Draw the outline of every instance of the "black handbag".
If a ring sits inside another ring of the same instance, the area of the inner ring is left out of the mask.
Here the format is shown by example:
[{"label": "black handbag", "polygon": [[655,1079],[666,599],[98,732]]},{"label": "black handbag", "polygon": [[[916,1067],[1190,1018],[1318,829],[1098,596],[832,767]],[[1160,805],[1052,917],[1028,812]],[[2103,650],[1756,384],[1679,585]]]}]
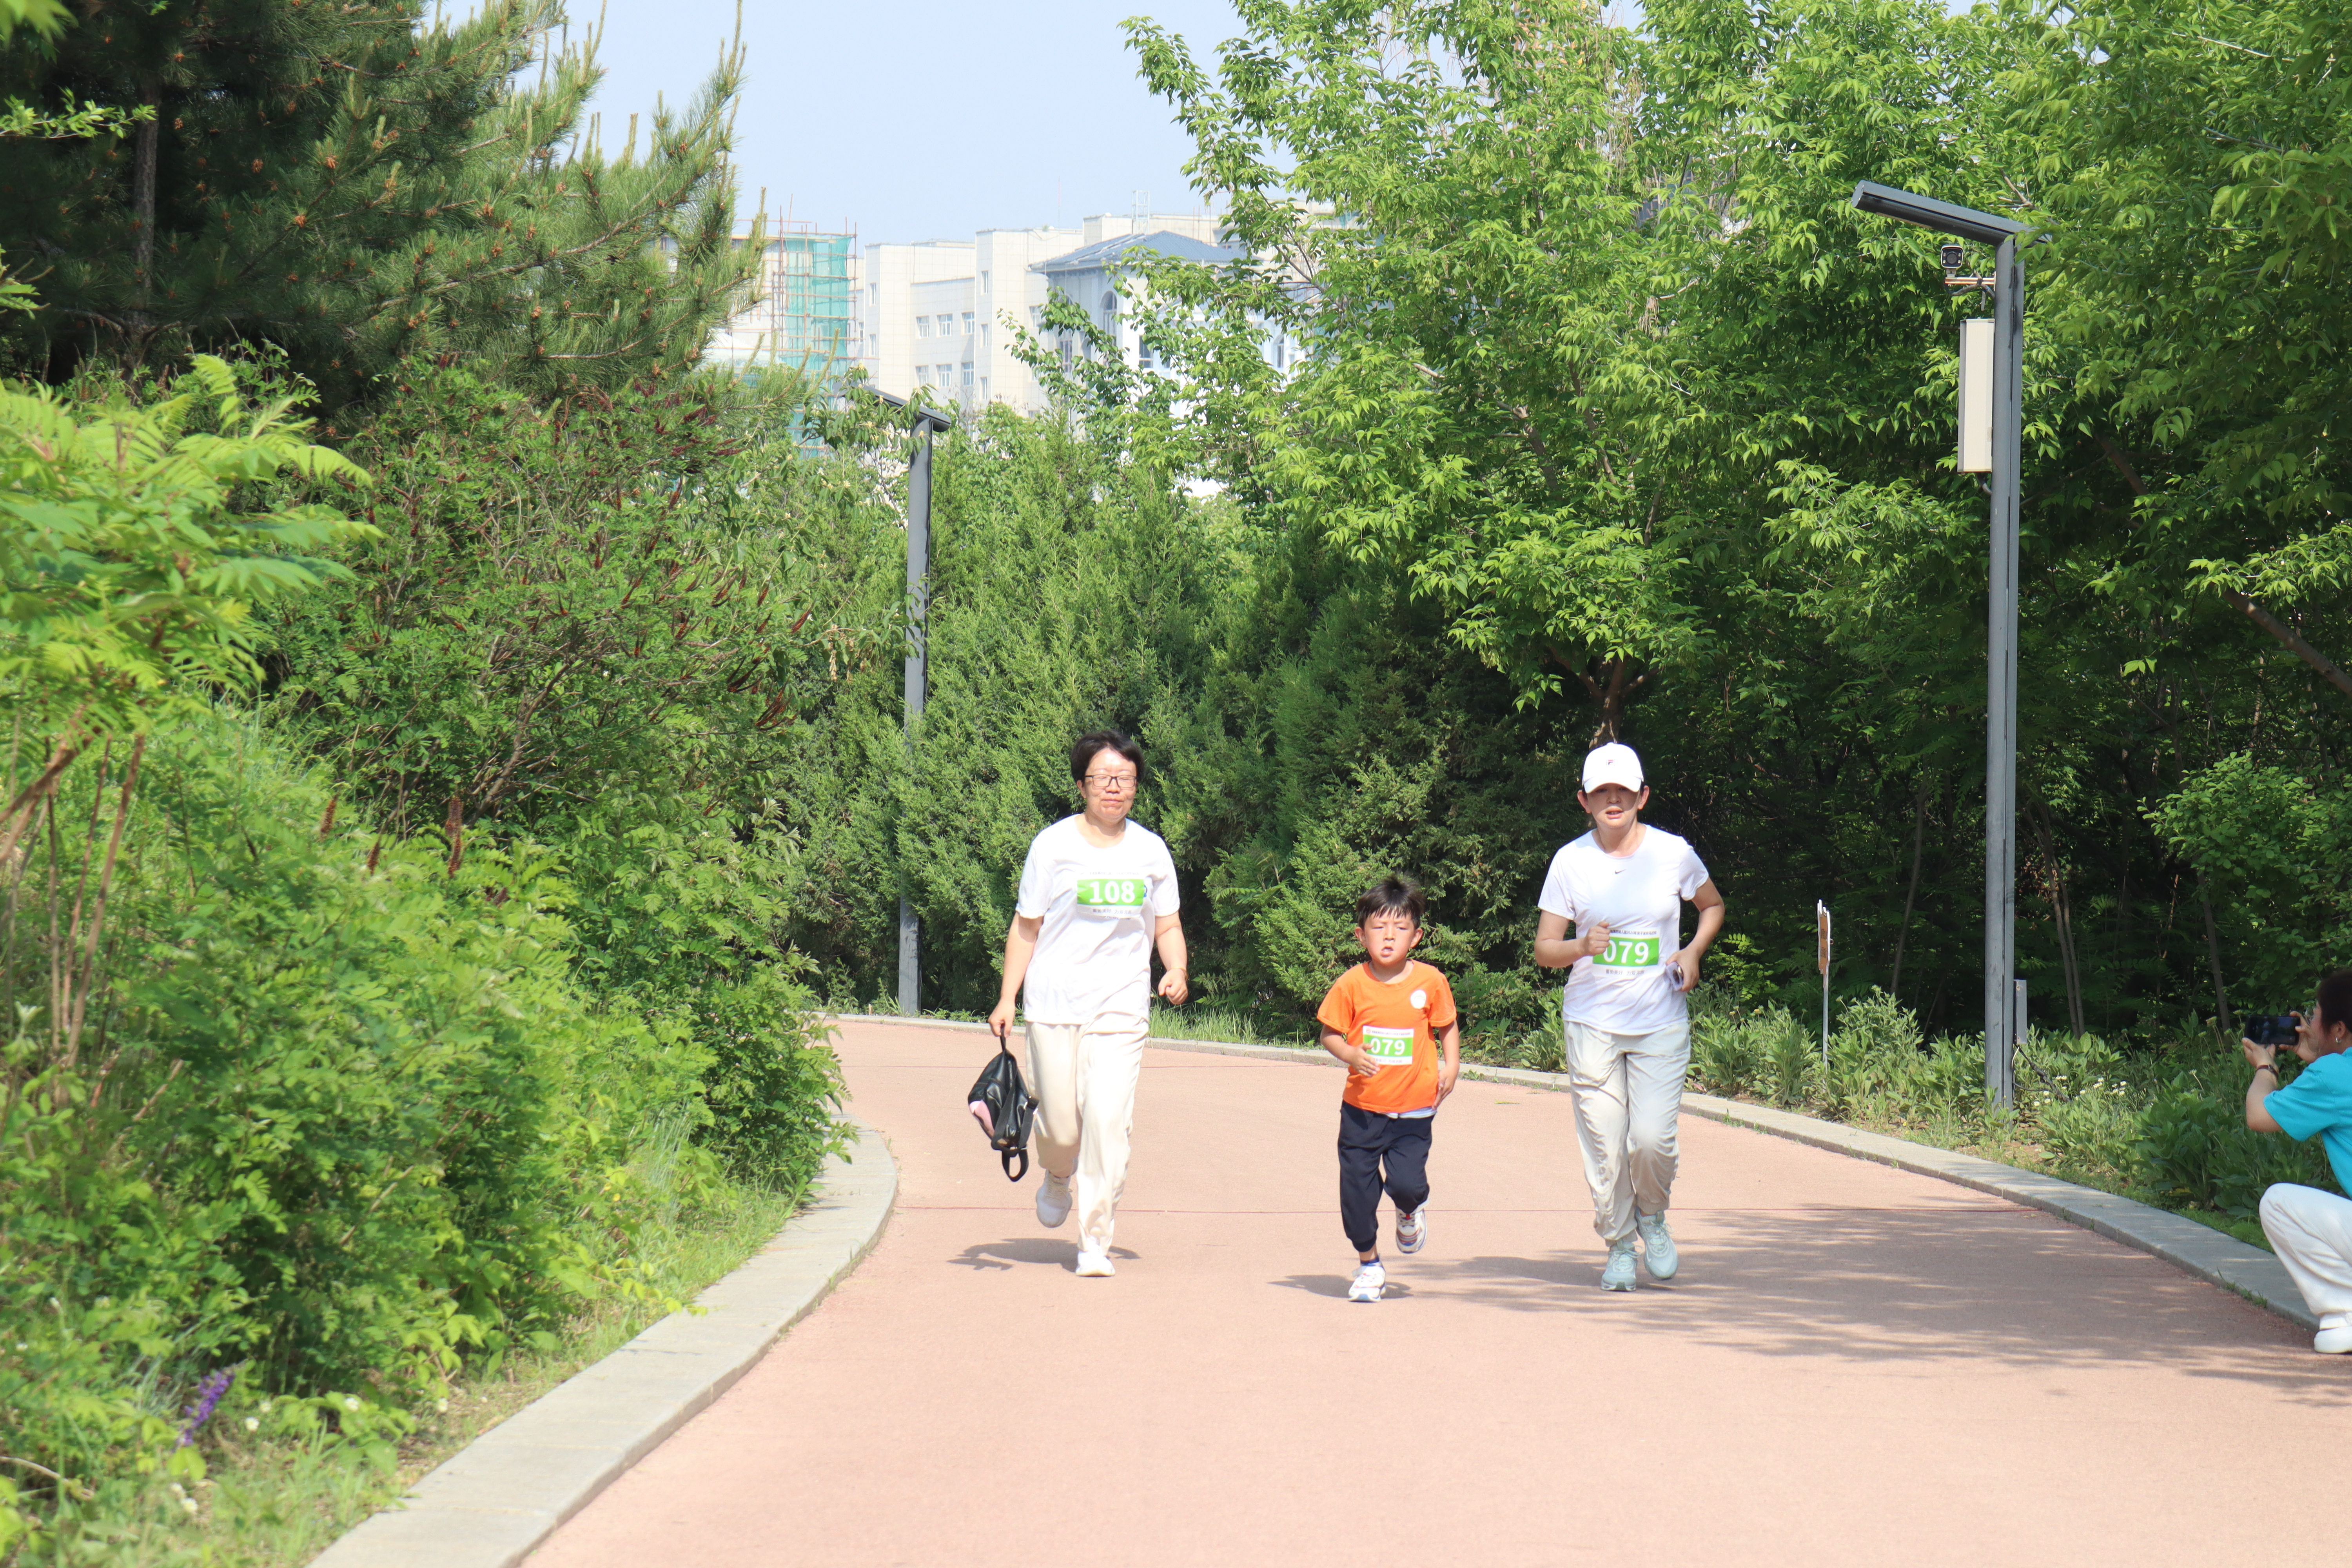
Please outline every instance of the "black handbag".
[{"label": "black handbag", "polygon": [[[1028,1144],[1037,1102],[1028,1091],[1017,1062],[1008,1047],[1003,1045],[975,1080],[968,1097],[968,1108],[989,1139],[990,1147],[998,1152],[1008,1180],[1018,1183],[1029,1169]],[[1019,1160],[1019,1171],[1013,1168],[1016,1154]]]}]

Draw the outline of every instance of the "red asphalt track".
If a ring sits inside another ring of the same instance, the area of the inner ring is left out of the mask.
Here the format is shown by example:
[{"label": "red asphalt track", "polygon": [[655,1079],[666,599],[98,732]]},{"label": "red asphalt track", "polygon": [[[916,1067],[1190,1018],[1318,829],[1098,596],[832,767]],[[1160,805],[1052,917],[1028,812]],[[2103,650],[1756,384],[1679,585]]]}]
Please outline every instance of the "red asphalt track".
[{"label": "red asphalt track", "polygon": [[839,1037],[856,1116],[887,1134],[900,1167],[898,1208],[871,1257],[738,1384],[562,1529],[530,1559],[534,1568],[674,1568],[1276,1564],[2176,1564],[2352,1563],[2352,1495],[2333,1474],[2352,1449],[2352,1358],[2318,1357],[2294,1326],[2159,1261],[2049,1217],[1948,1184],[1687,1117],[1673,1219],[1684,1272],[1671,1286],[1604,1295],[1564,1096],[1466,1081],[1437,1117],[1428,1250],[1390,1259],[1389,1299],[1370,1306],[1342,1299],[1352,1259],[1336,1218],[1337,1069],[1166,1050],[1148,1053],[1113,1279],[1076,1279],[1070,1229],[1043,1231],[1029,1208],[1035,1180],[1009,1186],[960,1104],[991,1043],[978,1032],[858,1022]]}]

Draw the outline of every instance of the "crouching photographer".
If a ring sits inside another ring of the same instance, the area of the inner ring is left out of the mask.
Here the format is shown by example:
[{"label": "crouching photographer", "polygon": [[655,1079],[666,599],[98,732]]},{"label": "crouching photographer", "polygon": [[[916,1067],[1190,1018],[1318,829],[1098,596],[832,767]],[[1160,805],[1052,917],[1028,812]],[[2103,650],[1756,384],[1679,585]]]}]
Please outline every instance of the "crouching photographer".
[{"label": "crouching photographer", "polygon": [[[2321,1137],[2338,1184],[2352,1192],[2352,1058],[2344,1054],[2352,1044],[2352,971],[2337,971],[2320,982],[2316,1006],[2310,1015],[2255,1022],[2241,1047],[2255,1071],[2245,1100],[2245,1123],[2255,1131],[2283,1132],[2299,1141]],[[2268,1188],[2260,1204],[2260,1218],[2265,1235],[2320,1323],[2314,1348],[2323,1353],[2352,1353],[2352,1197],[2283,1182]],[[2290,1085],[2281,1088],[2275,1060],[2292,1021],[2292,1049],[2305,1066]]]}]

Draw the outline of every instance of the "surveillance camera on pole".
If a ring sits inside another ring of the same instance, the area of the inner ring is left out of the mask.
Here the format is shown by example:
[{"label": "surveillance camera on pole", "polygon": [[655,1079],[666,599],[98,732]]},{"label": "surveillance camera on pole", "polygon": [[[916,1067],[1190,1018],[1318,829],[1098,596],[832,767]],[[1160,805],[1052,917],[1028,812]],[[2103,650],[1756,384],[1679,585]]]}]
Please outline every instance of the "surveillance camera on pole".
[{"label": "surveillance camera on pole", "polygon": [[1863,180],[1851,196],[1854,207],[1996,248],[1991,278],[1962,276],[1966,244],[1944,244],[1940,258],[1947,282],[1955,288],[1990,288],[1994,313],[1990,321],[1963,322],[1958,468],[1991,476],[1984,976],[1986,1089],[1994,1102],[2006,1107],[2014,1100],[2013,1041],[2024,1024],[2014,980],[2015,795],[2023,278],[2018,241],[2032,225]]}]

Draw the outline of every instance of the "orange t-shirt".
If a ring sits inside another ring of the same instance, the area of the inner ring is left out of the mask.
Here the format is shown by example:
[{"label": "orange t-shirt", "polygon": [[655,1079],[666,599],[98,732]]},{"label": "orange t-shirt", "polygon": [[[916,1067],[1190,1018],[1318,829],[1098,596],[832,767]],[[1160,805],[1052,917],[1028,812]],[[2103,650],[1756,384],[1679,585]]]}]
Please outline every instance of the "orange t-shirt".
[{"label": "orange t-shirt", "polygon": [[1455,1023],[1457,1009],[1444,974],[1423,963],[1410,962],[1404,975],[1392,984],[1377,981],[1363,963],[1351,967],[1331,988],[1318,1009],[1318,1020],[1381,1063],[1381,1070],[1370,1077],[1350,1070],[1343,1092],[1343,1101],[1364,1110],[1392,1115],[1428,1109],[1437,1101],[1438,1064],[1435,1033]]}]

